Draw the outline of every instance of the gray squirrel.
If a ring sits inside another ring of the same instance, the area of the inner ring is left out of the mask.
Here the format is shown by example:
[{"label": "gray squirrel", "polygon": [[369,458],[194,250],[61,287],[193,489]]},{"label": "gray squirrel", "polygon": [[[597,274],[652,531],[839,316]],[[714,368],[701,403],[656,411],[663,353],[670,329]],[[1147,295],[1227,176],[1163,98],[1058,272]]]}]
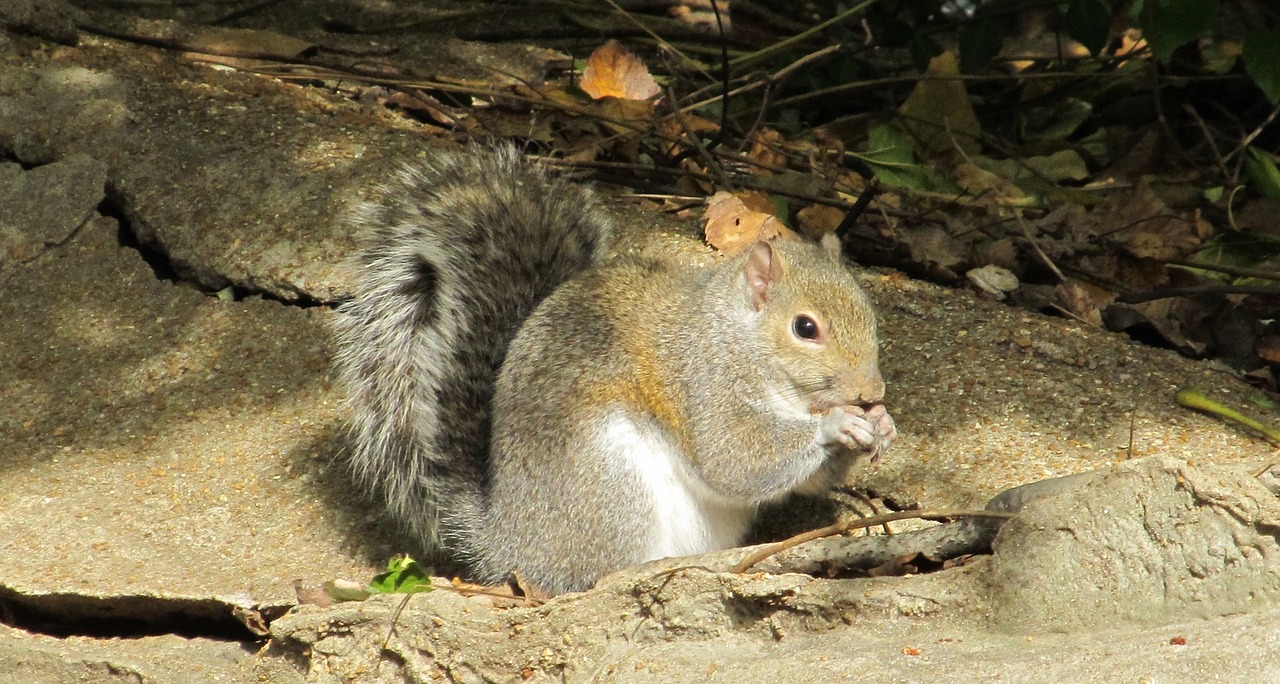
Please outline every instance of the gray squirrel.
[{"label": "gray squirrel", "polygon": [[606,258],[613,224],[591,190],[552,176],[508,146],[477,146],[411,166],[357,213],[356,224],[366,233],[354,295],[336,314],[337,366],[352,416],[351,466],[356,479],[407,528],[418,548],[463,562],[476,582],[504,583],[513,571],[544,594],[584,590],[607,572],[658,558],[702,553],[740,544],[760,505],[796,492],[818,493],[842,479],[857,457],[879,458],[897,436],[894,422],[884,408],[875,319],[869,301],[848,270],[823,248],[800,242],[758,242],[741,254],[704,267],[639,257]]}]

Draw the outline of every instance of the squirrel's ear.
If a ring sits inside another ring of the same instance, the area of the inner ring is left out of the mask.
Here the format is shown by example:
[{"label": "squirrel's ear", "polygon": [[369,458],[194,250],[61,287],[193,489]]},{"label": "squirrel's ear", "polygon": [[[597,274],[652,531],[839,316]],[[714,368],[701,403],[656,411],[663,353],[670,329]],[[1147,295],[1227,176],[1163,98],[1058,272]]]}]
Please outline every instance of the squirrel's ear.
[{"label": "squirrel's ear", "polygon": [[745,274],[752,306],[757,311],[761,310],[768,300],[769,287],[782,277],[782,265],[771,245],[768,241],[761,240],[755,243],[750,249],[745,264]]}]

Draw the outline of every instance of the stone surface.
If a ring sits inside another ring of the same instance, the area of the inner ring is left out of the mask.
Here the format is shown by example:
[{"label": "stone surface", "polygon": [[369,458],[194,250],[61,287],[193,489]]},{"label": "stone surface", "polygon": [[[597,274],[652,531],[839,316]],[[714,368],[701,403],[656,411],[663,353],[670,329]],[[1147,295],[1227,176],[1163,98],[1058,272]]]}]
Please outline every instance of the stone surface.
[{"label": "stone surface", "polygon": [[322,310],[290,307],[259,299],[225,303],[189,287],[158,280],[135,250],[118,246],[115,221],[98,217],[61,248],[0,274],[7,295],[0,304],[0,346],[7,351],[0,358],[0,440],[5,486],[0,493],[0,584],[21,590],[221,597],[238,604],[291,600],[293,577],[315,580],[343,574],[366,575],[372,566],[351,547],[359,531],[330,485],[337,427],[336,396],[330,384]]},{"label": "stone surface", "polygon": [[[34,684],[67,684],[71,682],[91,682],[95,684],[186,684],[192,682],[223,684],[248,681],[248,657],[255,649],[236,642],[185,638],[171,635],[125,640],[108,640],[85,637],[58,638],[29,634],[0,625],[0,682]],[[271,682],[288,683],[288,671],[259,669],[274,676]]]},{"label": "stone surface", "polygon": [[1239,614],[1275,604],[1280,595],[1280,500],[1256,479],[1233,469],[1200,469],[1172,459],[1146,459],[1117,466],[1089,482],[1046,501],[1033,502],[1003,528],[995,544],[996,571],[991,582],[994,594],[991,602],[997,622],[1026,632],[1095,629],[1118,625],[1159,625],[1189,618]]},{"label": "stone surface", "polygon": [[105,164],[83,153],[75,153],[57,162],[27,170],[15,163],[0,164],[0,205],[7,208],[0,220],[0,269],[9,261],[30,261],[48,249],[62,244],[94,214],[104,197],[106,177]]}]

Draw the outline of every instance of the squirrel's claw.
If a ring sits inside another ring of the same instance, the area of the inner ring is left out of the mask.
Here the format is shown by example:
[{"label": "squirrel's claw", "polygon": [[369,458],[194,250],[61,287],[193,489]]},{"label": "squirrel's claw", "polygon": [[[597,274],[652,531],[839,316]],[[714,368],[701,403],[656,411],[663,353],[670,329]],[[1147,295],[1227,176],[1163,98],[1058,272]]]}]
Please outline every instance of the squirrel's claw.
[{"label": "squirrel's claw", "polygon": [[897,436],[896,426],[892,418],[882,404],[876,404],[866,408],[855,406],[842,406],[833,408],[823,420],[822,433],[825,441],[829,444],[839,444],[856,453],[869,453],[874,464],[888,449]]}]

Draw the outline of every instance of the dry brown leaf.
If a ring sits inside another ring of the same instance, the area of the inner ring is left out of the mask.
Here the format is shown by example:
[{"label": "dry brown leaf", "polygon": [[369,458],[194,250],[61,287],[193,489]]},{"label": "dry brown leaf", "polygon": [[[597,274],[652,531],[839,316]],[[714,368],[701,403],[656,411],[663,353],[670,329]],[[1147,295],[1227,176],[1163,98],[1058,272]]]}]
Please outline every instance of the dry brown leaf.
[{"label": "dry brown leaf", "polygon": [[579,86],[594,99],[612,97],[629,100],[646,100],[659,94],[660,90],[643,61],[627,50],[617,40],[610,40],[590,54]]},{"label": "dry brown leaf", "polygon": [[668,116],[661,119],[658,123],[659,132],[672,142],[665,140],[659,142],[659,148],[664,155],[674,156],[682,152],[688,144],[687,139],[689,135],[697,135],[714,133],[719,127],[718,123],[691,113],[686,113],[679,118]]},{"label": "dry brown leaf", "polygon": [[752,210],[738,197],[722,190],[709,198],[704,216],[706,242],[723,254],[731,256],[741,253],[757,241],[775,239],[798,239],[798,236],[771,214]]},{"label": "dry brown leaf", "polygon": [[1183,297],[1169,297],[1135,304],[1117,303],[1107,307],[1104,313],[1107,329],[1126,332],[1142,326],[1157,334],[1169,346],[1189,356],[1202,356],[1208,348],[1207,343],[1188,335],[1188,326],[1195,327],[1205,316],[1200,304]]},{"label": "dry brown leaf", "polygon": [[549,596],[530,589],[519,577],[515,578],[516,587],[509,585],[485,585],[466,582],[455,576],[450,582],[451,587],[464,596],[481,597],[491,602],[495,608],[507,608],[537,605],[541,605]]},{"label": "dry brown leaf", "polygon": [[845,211],[831,206],[814,204],[803,208],[797,214],[796,219],[799,230],[806,237],[818,241],[823,236],[836,230],[845,219]]},{"label": "dry brown leaf", "polygon": [[905,226],[897,235],[909,251],[909,258],[911,262],[922,266],[935,277],[948,281],[954,281],[958,276],[959,269],[967,260],[968,246],[937,225]]},{"label": "dry brown leaf", "polygon": [[1073,281],[1066,281],[1058,284],[1055,289],[1062,307],[1074,317],[1095,327],[1102,328],[1102,308],[1114,301],[1115,297],[1113,293],[1094,286]]},{"label": "dry brown leaf", "polygon": [[259,637],[264,637],[269,635],[270,631],[266,620],[260,611],[255,609],[237,605],[232,607],[232,613],[235,618],[255,635]]},{"label": "dry brown leaf", "polygon": [[238,57],[282,59],[295,59],[315,46],[312,42],[265,30],[238,29],[211,27],[200,27],[183,41],[183,46],[191,50],[209,54]]},{"label": "dry brown leaf", "polygon": [[717,35],[721,30],[727,35],[731,30],[730,7],[730,0],[719,0],[713,5],[711,0],[677,0],[675,4],[669,8],[668,13],[673,19],[689,25],[695,29]]},{"label": "dry brown leaf", "polygon": [[[780,151],[785,143],[780,133],[773,129],[763,128],[753,133],[749,139],[751,145],[747,152],[747,157],[767,166],[786,168],[789,161],[786,155]],[[772,172],[764,168],[753,166],[750,169],[752,174],[767,174]]]},{"label": "dry brown leaf", "polygon": [[867,570],[867,575],[873,577],[881,577],[904,576],[918,573],[918,566],[915,562],[920,555],[916,552],[893,558],[878,566]]},{"label": "dry brown leaf", "polygon": [[756,190],[739,190],[732,195],[742,201],[748,211],[762,213],[776,216],[775,208],[768,195],[762,191]]},{"label": "dry brown leaf", "polygon": [[[959,79],[933,78],[919,81],[899,110],[902,126],[918,138],[926,150],[937,153],[953,150],[957,147],[966,154],[975,154],[981,149],[977,139],[982,130],[969,98],[963,81]],[[958,60],[954,53],[944,52],[931,60],[926,72],[929,76],[959,76]]]},{"label": "dry brown leaf", "polygon": [[1189,218],[1185,218],[1172,209],[1153,191],[1148,178],[1142,178],[1132,189],[1112,194],[1094,217],[1100,228],[1098,232],[1105,234],[1108,227],[1125,227],[1116,233],[1126,251],[1138,258],[1165,261],[1183,258],[1194,252],[1213,228],[1196,213]]},{"label": "dry brown leaf", "polygon": [[1001,209],[1005,207],[1022,205],[1030,199],[1024,191],[1012,181],[966,161],[962,161],[954,165],[950,171],[950,177],[959,187],[972,195],[975,206],[991,209]]},{"label": "dry brown leaf", "polygon": [[1256,349],[1258,357],[1270,363],[1280,364],[1280,335],[1265,335],[1259,339]]},{"label": "dry brown leaf", "polygon": [[653,117],[655,109],[654,103],[643,100],[617,99],[611,98],[598,103],[600,112],[607,120],[603,122],[605,127],[614,133],[636,135],[636,129],[646,125]]},{"label": "dry brown leaf", "polygon": [[304,586],[299,578],[292,581],[297,601],[300,605],[315,605],[323,607],[330,607],[334,602],[323,587],[312,587]]}]

